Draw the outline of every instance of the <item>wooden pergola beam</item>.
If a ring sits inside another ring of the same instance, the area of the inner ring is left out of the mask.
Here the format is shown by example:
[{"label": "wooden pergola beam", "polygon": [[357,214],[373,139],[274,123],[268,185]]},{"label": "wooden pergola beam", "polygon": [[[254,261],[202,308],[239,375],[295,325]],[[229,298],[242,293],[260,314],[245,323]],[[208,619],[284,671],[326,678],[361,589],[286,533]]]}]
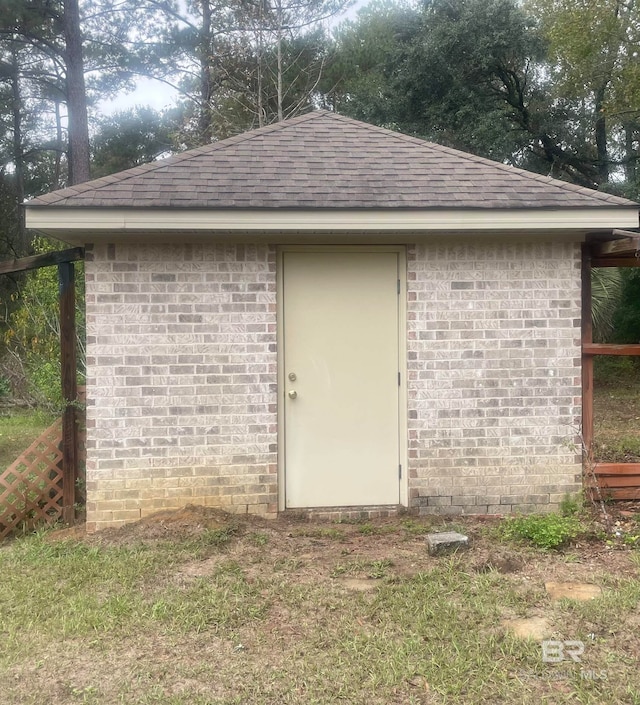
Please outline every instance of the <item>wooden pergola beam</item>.
[{"label": "wooden pergola beam", "polygon": [[595,258],[614,257],[624,255],[629,255],[634,257],[640,250],[640,233],[635,233],[628,231],[614,229],[612,233],[617,239],[592,244],[591,254]]},{"label": "wooden pergola beam", "polygon": [[603,355],[626,356],[640,356],[640,344],[607,344],[583,342],[582,351],[584,355]]},{"label": "wooden pergola beam", "polygon": [[52,266],[82,260],[84,259],[84,247],[77,247],[55,252],[51,252],[38,255],[0,262],[0,275],[21,272],[48,266]]},{"label": "wooden pergola beam", "polygon": [[606,257],[595,257],[591,262],[592,267],[627,267],[631,268],[640,266],[640,259],[634,255],[626,255],[628,256]]}]

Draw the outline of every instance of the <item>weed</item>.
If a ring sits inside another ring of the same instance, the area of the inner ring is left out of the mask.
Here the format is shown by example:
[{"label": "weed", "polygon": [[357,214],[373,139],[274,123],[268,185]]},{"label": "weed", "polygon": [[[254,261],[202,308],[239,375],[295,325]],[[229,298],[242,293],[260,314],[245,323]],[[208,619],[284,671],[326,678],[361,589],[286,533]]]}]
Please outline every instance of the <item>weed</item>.
[{"label": "weed", "polygon": [[380,560],[356,560],[346,563],[338,564],[333,570],[331,574],[332,578],[348,575],[352,575],[363,574],[370,578],[375,578],[379,579],[385,577],[388,573],[387,569],[393,565],[393,561],[386,559]]},{"label": "weed", "polygon": [[401,521],[401,525],[404,531],[412,535],[422,535],[428,533],[431,527],[426,524],[422,523],[410,518]]},{"label": "weed", "polygon": [[248,540],[256,546],[261,547],[266,546],[269,542],[270,539],[268,534],[264,532],[253,532],[248,535]]},{"label": "weed", "polygon": [[238,526],[230,525],[226,527],[218,529],[206,529],[202,534],[201,539],[203,544],[218,547],[228,544],[238,532]]},{"label": "weed", "polygon": [[500,535],[507,540],[528,542],[539,548],[546,550],[557,549],[565,545],[571,540],[585,533],[585,528],[581,521],[575,516],[564,516],[554,513],[538,514],[508,518],[502,521],[498,530]]},{"label": "weed", "polygon": [[563,517],[568,517],[577,515],[582,510],[582,503],[579,497],[566,494],[561,503],[560,504],[560,512]]},{"label": "weed", "polygon": [[393,566],[393,562],[387,559],[382,560],[377,560],[371,561],[370,569],[368,577],[376,579],[380,579],[386,577],[388,568]]},{"label": "weed", "polygon": [[447,522],[441,527],[436,530],[439,532],[453,532],[463,534],[463,535],[467,533],[467,528],[460,523],[452,522]]},{"label": "weed", "polygon": [[11,393],[12,387],[11,389],[11,384],[8,378],[0,373],[0,398],[9,397]]},{"label": "weed", "polygon": [[321,539],[328,539],[342,541],[346,538],[344,532],[338,529],[318,527],[307,527],[309,528],[298,529],[293,532],[293,536]]},{"label": "weed", "polygon": [[391,525],[385,525],[377,526],[370,523],[365,523],[358,527],[358,532],[363,535],[380,535],[392,533],[396,531],[395,527]]}]

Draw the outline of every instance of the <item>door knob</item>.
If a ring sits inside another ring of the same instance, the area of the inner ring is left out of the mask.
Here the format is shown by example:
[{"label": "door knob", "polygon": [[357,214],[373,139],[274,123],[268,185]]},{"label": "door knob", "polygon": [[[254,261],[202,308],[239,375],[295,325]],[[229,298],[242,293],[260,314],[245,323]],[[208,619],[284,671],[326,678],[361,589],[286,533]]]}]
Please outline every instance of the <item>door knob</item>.
[{"label": "door knob", "polygon": [[297,397],[297,392],[294,390],[290,390],[288,393],[289,398],[294,399]]}]

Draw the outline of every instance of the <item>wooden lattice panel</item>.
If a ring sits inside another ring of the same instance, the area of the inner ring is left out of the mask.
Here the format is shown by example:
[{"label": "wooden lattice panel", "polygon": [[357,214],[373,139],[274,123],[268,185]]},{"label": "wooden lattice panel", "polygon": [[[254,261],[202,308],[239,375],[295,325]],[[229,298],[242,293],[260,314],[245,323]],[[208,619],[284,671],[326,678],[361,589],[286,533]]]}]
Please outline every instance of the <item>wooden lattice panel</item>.
[{"label": "wooden lattice panel", "polygon": [[58,419],[36,439],[26,451],[10,466],[0,474],[0,538],[5,537],[17,528],[27,528],[44,522],[49,523],[58,519],[62,512],[62,421]]}]

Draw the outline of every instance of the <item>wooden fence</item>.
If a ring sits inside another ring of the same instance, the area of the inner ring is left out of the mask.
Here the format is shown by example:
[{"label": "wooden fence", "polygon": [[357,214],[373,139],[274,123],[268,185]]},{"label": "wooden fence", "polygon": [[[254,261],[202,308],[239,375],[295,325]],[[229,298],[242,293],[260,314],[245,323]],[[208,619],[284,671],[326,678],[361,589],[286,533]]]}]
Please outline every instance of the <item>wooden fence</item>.
[{"label": "wooden fence", "polygon": [[[64,508],[63,501],[63,475],[62,468],[63,450],[62,419],[58,419],[37,438],[4,472],[0,473],[0,539],[18,530],[28,530],[38,525],[55,523],[62,517]],[[78,428],[79,444],[79,454],[84,457],[84,429],[83,425]]]},{"label": "wooden fence", "polygon": [[[640,500],[640,463],[596,463],[593,470],[593,474],[600,490],[601,496],[606,499],[617,500]],[[593,479],[588,484],[589,488],[593,489]]]}]

